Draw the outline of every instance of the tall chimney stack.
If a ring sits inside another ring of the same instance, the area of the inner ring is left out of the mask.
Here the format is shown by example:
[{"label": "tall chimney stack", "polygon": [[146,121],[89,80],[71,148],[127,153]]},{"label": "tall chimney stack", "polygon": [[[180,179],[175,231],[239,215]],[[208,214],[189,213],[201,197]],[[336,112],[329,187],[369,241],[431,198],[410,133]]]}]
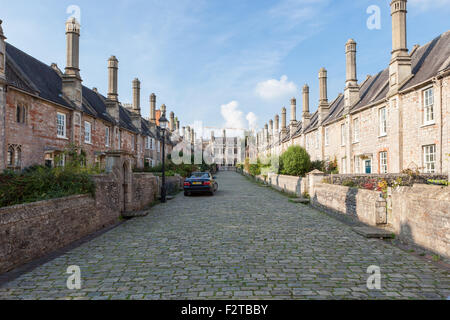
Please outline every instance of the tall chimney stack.
[{"label": "tall chimney stack", "polygon": [[345,100],[345,114],[349,114],[352,106],[356,104],[359,100],[359,87],[357,81],[357,73],[356,58],[357,46],[356,42],[351,38],[346,44],[346,77]]},{"label": "tall chimney stack", "polygon": [[285,136],[286,138],[287,130],[287,111],[285,107],[283,107],[282,110],[281,131],[281,137],[283,140]]},{"label": "tall chimney stack", "polygon": [[141,84],[138,78],[135,78],[133,81],[132,86],[133,84],[133,112],[134,112],[140,115],[141,114],[140,101],[140,86]]},{"label": "tall chimney stack", "polygon": [[303,131],[304,130],[309,126],[311,118],[310,109],[310,97],[309,99],[310,91],[309,87],[306,83],[303,88],[303,105],[302,124]]},{"label": "tall chimney stack", "polygon": [[66,31],[66,59],[67,59],[65,71],[62,80],[62,93],[73,102],[77,107],[81,108],[82,104],[82,83],[79,66],[79,46],[80,32],[81,26],[75,18],[70,18],[66,23],[65,29]]},{"label": "tall chimney stack", "polygon": [[119,62],[115,56],[111,56],[108,60],[108,99],[112,101],[118,101],[118,64]]},{"label": "tall chimney stack", "polygon": [[280,119],[279,115],[275,115],[275,128],[274,128],[277,134],[278,132],[279,134],[279,125]]},{"label": "tall chimney stack", "polygon": [[408,52],[407,43],[407,25],[406,21],[407,11],[407,0],[392,0],[390,6],[391,6],[392,28],[392,56],[389,70],[390,74],[390,90],[389,95],[396,94],[400,86],[412,75],[411,58]]},{"label": "tall chimney stack", "polygon": [[3,20],[0,20],[0,84],[5,83],[6,83],[6,76],[5,71],[6,67],[6,44],[5,42],[6,38],[3,31],[2,24]]},{"label": "tall chimney stack", "polygon": [[319,109],[319,113],[318,111],[319,117],[319,123],[320,125],[328,114],[329,110],[329,106],[327,92],[327,71],[325,68],[321,68],[319,72],[319,80],[320,92]]},{"label": "tall chimney stack", "polygon": [[153,92],[150,97],[150,116],[149,121],[154,124],[156,123],[156,96]]},{"label": "tall chimney stack", "polygon": [[176,131],[175,130],[175,116],[174,112],[171,112],[170,115],[169,126],[169,130],[172,132]]},{"label": "tall chimney stack", "polygon": [[295,98],[292,98],[291,101],[291,124],[290,122],[291,138],[292,138],[296,130],[297,118],[296,119],[297,114],[296,109],[297,102]]}]

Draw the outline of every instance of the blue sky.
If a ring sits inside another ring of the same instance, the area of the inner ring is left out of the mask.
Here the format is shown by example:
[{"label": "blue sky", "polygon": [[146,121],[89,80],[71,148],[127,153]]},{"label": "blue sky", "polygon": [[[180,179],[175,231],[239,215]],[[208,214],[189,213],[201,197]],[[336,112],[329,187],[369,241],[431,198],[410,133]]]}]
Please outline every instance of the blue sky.
[{"label": "blue sky", "polygon": [[[358,75],[360,82],[369,74],[374,74],[387,67],[390,58],[391,42],[390,0],[282,0],[278,1],[260,0],[247,1],[243,0],[153,0],[77,1],[45,0],[41,1],[21,0],[0,0],[1,16],[5,33],[10,43],[48,64],[55,62],[63,69],[65,65],[65,43],[64,24],[69,15],[66,11],[70,5],[80,6],[82,31],[80,61],[84,85],[97,88],[105,95],[107,90],[107,58],[114,54],[119,60],[119,99],[125,103],[131,101],[131,82],[136,76],[142,81],[141,106],[146,117],[149,113],[149,94],[156,92],[158,106],[164,103],[179,117],[183,126],[201,121],[208,126],[246,127],[250,125],[261,127],[279,113],[283,106],[289,107],[289,101],[294,95],[299,102],[298,113],[301,109],[301,89],[304,83],[310,84],[312,112],[318,108],[318,70],[322,67],[328,68],[329,84],[329,100],[333,100],[344,88],[345,74],[345,62],[344,45],[350,37],[358,42]],[[408,45],[410,49],[415,43],[424,44],[449,29],[450,0],[409,0],[408,5]],[[365,12],[370,5],[378,5],[381,10],[381,30],[369,30],[365,24],[370,15]]]}]

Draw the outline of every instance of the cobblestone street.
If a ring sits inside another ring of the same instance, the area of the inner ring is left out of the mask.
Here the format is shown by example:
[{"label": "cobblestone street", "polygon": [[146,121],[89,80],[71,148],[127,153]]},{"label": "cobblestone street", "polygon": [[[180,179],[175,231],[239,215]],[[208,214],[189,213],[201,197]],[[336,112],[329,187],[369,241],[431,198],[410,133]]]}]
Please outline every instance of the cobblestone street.
[{"label": "cobblestone street", "polygon": [[[214,197],[185,197],[181,194],[167,204],[155,206],[147,217],[133,219],[63,255],[0,287],[0,299],[233,299],[352,299],[393,298],[446,299],[450,294],[450,277],[448,273],[385,242],[367,239],[354,233],[351,228],[318,211],[306,206],[290,203],[286,197],[268,188],[262,188],[236,173],[222,173],[218,175],[219,191]],[[71,291],[66,288],[67,268],[75,264],[81,268],[82,289]],[[372,265],[380,266],[382,275],[382,290],[367,290],[367,268]]]}]

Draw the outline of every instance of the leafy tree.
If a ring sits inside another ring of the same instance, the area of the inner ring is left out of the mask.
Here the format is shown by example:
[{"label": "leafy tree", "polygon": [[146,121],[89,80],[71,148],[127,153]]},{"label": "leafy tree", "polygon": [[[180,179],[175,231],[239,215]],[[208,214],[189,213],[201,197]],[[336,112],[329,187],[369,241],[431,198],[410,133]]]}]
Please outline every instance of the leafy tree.
[{"label": "leafy tree", "polygon": [[285,175],[298,176],[305,176],[311,169],[311,162],[310,157],[306,150],[299,146],[291,146],[280,158],[280,172]]}]

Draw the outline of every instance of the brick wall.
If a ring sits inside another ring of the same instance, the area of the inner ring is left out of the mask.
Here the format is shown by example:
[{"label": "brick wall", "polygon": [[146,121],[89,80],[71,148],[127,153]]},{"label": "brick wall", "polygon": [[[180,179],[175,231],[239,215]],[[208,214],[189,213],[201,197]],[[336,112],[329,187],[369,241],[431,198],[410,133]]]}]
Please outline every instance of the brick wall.
[{"label": "brick wall", "polygon": [[[95,199],[88,195],[80,195],[22,205],[0,208],[0,274],[52,252],[93,233],[118,222],[123,205],[123,199],[121,195],[123,188],[118,180],[114,179],[113,175],[95,175],[94,179],[96,186]],[[132,190],[132,210],[142,210],[154,201],[158,190],[156,189],[157,179],[151,174],[134,174],[132,179],[133,183]]]},{"label": "brick wall", "polygon": [[79,195],[70,197],[4,208],[0,209],[0,273],[6,272],[16,267],[59,249],[94,232],[116,223],[119,217],[119,213],[106,207],[96,205],[96,200],[86,195]]}]

